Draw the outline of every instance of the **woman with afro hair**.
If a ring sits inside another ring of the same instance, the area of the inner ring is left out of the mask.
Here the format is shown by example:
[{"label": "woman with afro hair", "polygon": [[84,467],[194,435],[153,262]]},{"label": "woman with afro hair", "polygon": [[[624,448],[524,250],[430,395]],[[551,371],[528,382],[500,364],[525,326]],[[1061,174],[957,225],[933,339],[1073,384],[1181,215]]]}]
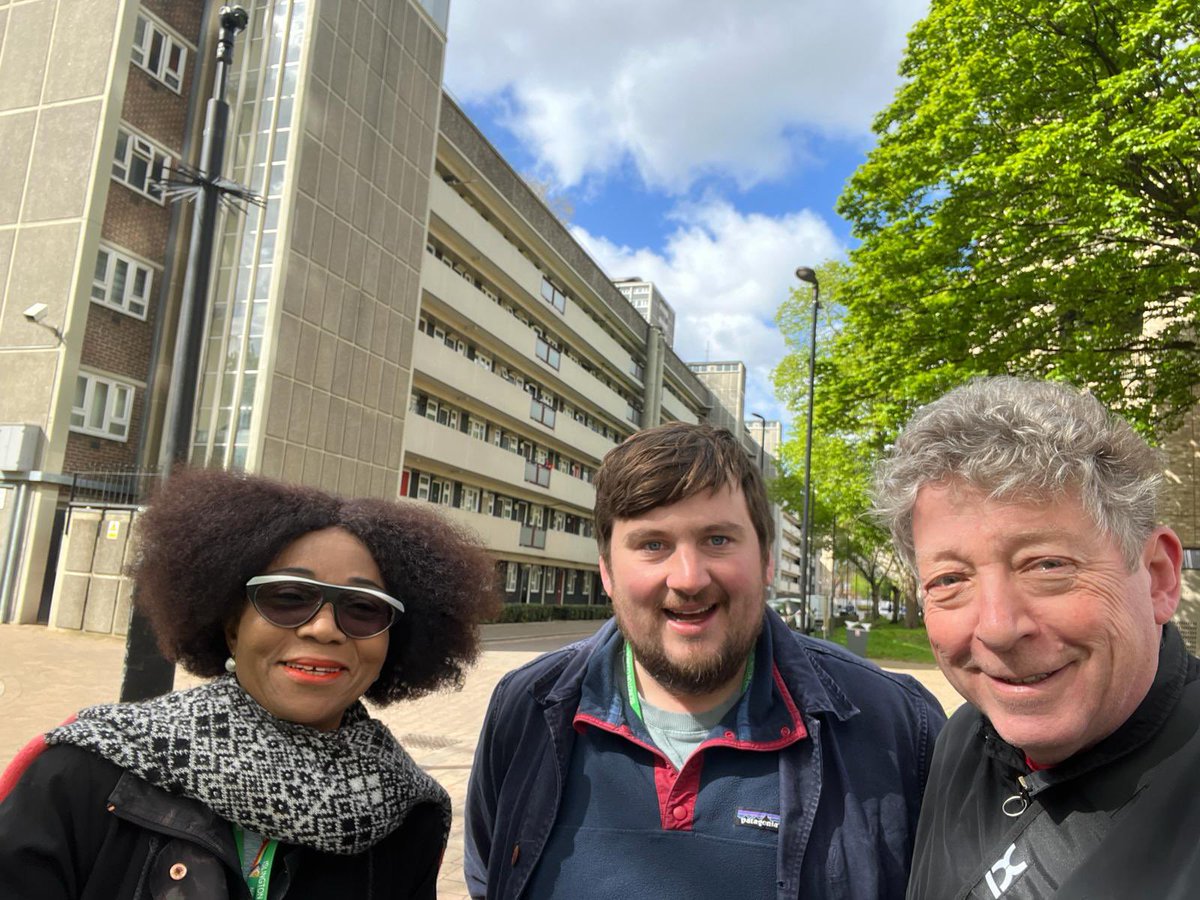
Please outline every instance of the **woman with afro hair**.
[{"label": "woman with afro hair", "polygon": [[47,735],[0,803],[0,896],[17,898],[284,897],[290,899],[344,897],[432,898],[450,823],[450,800],[441,786],[419,769],[382,723],[370,717],[360,698],[384,705],[459,683],[478,653],[478,622],[498,607],[491,560],[478,543],[426,506],[415,502],[341,498],[315,489],[216,470],[181,470],[170,477],[138,521],[139,555],[132,569],[135,603],[150,621],[164,654],[197,676],[213,676],[208,684],[141,703],[95,706]]}]

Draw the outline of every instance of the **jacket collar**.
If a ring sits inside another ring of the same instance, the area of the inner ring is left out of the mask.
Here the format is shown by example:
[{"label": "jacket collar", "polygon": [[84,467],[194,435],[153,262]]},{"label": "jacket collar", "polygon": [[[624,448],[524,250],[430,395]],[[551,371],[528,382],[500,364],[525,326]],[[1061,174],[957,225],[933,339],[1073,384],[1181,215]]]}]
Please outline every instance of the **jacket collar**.
[{"label": "jacket collar", "polygon": [[230,825],[199,800],[171,794],[126,771],[120,778],[108,798],[108,810],[117,817],[153,831],[201,845],[234,870],[239,870],[233,833]]},{"label": "jacket collar", "polygon": [[861,711],[843,691],[835,678],[822,663],[822,657],[828,654],[845,653],[844,648],[840,651],[830,644],[791,631],[777,613],[768,608],[765,614],[765,627],[771,629],[776,665],[792,692],[797,704],[805,714],[828,714],[845,721]]},{"label": "jacket collar", "polygon": [[[858,714],[859,710],[840,688],[833,677],[819,662],[823,652],[818,641],[793,633],[773,610],[764,607],[764,630],[768,630],[774,662],[796,705],[806,715],[829,714],[842,721]],[[544,706],[566,703],[578,704],[581,694],[582,682],[590,660],[617,632],[616,619],[610,619],[591,637],[560,650],[561,658],[530,686],[535,701]]]},{"label": "jacket collar", "polygon": [[[1117,760],[1140,747],[1160,730],[1177,705],[1189,678],[1190,659],[1178,629],[1173,623],[1166,623],[1160,643],[1158,670],[1149,692],[1130,717],[1114,732],[1093,746],[1078,753],[1054,767],[1025,775],[1033,795],[1044,788],[1079,776]],[[985,751],[1001,764],[1024,774],[1027,770],[1023,752],[1002,739],[989,721],[981,716],[980,733],[985,743]]]}]

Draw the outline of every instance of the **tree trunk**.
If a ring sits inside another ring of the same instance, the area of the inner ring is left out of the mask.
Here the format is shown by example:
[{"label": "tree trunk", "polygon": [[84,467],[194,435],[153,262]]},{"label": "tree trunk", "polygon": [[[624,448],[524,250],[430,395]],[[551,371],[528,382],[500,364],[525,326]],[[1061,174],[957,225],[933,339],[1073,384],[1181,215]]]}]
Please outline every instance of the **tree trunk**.
[{"label": "tree trunk", "polygon": [[905,579],[906,608],[905,619],[905,627],[911,629],[919,627],[917,589],[916,580],[912,572],[906,572]]}]

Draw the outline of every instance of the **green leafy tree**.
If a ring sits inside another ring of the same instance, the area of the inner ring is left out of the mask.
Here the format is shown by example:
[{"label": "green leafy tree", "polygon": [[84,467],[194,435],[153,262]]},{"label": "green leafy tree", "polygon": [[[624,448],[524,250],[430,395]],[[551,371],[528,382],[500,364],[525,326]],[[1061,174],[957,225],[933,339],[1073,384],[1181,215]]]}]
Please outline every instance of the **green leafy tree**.
[{"label": "green leafy tree", "polygon": [[1193,0],[933,0],[929,15],[913,28],[901,69],[905,82],[874,124],[879,143],[849,182],[837,207],[860,238],[839,297],[845,311],[817,397],[863,428],[865,440],[883,446],[915,407],[975,374],[1030,374],[1082,383],[1149,433],[1171,427],[1195,401],[1193,387],[1200,382],[1200,340],[1195,327],[1200,266],[1200,4]]}]

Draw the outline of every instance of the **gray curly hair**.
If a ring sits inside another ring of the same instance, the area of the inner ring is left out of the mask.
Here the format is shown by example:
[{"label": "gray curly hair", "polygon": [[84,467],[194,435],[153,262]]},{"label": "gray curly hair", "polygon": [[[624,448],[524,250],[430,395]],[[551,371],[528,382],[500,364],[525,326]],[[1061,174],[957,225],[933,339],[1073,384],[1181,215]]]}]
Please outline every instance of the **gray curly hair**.
[{"label": "gray curly hair", "polygon": [[889,455],[877,466],[873,500],[876,515],[891,532],[897,554],[915,571],[912,512],[921,486],[958,481],[988,492],[995,499],[1041,500],[1075,493],[1095,525],[1116,539],[1130,568],[1136,567],[1144,544],[1157,523],[1157,500],[1163,467],[1158,453],[1122,418],[1108,412],[1092,395],[1065,384],[1002,376],[977,378],[918,410],[903,430]]}]

